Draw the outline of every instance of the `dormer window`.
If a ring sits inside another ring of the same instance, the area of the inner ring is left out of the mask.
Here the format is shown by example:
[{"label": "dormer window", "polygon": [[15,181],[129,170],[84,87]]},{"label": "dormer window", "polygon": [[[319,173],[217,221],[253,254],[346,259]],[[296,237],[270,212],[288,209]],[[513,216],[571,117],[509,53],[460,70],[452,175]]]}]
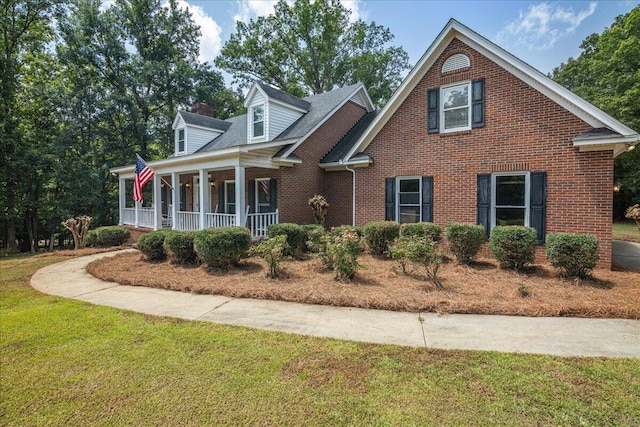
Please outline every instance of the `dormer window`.
[{"label": "dormer window", "polygon": [[255,138],[263,137],[265,134],[265,120],[264,105],[261,105],[253,107],[252,112],[252,125],[253,133],[252,137]]},{"label": "dormer window", "polygon": [[177,153],[181,153],[185,152],[185,129],[180,129],[178,130],[177,143]]}]

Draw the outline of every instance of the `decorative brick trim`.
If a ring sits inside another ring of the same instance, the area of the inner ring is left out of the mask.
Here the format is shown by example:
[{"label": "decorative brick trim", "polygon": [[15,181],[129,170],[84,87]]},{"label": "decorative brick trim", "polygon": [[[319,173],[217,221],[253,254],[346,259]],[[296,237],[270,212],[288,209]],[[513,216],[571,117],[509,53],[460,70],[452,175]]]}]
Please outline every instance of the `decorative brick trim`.
[{"label": "decorative brick trim", "polygon": [[441,76],[440,81],[440,85],[445,85],[456,82],[461,81],[471,80],[471,74],[470,67],[462,69],[453,71]]},{"label": "decorative brick trim", "polygon": [[503,172],[524,171],[530,171],[530,166],[528,162],[515,162],[513,163],[503,163],[495,164],[491,165],[491,172]]}]

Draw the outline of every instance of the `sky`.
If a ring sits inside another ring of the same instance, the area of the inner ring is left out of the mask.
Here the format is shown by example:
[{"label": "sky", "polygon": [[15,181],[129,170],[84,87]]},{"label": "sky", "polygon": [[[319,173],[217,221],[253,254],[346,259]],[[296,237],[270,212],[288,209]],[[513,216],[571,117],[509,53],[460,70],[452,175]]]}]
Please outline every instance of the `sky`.
[{"label": "sky", "polygon": [[[352,13],[352,20],[359,19],[389,28],[395,38],[394,45],[403,47],[409,55],[411,66],[417,62],[449,20],[453,18],[546,74],[571,57],[577,57],[580,53],[580,44],[589,34],[601,32],[612,24],[616,16],[627,13],[640,3],[640,1],[490,1],[358,0],[340,0]],[[196,23],[200,25],[202,32],[200,60],[212,62],[235,29],[235,21],[245,21],[272,13],[275,0],[178,0],[182,7],[188,7]]]}]

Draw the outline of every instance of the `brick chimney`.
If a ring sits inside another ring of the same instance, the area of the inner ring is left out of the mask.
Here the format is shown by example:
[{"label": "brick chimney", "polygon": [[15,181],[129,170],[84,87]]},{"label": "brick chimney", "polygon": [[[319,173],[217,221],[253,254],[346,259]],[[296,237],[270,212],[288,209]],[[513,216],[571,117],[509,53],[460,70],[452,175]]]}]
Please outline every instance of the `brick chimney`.
[{"label": "brick chimney", "polygon": [[198,102],[198,103],[193,104],[190,111],[192,113],[201,115],[209,117],[213,117],[214,111],[213,107],[207,104],[202,102]]}]

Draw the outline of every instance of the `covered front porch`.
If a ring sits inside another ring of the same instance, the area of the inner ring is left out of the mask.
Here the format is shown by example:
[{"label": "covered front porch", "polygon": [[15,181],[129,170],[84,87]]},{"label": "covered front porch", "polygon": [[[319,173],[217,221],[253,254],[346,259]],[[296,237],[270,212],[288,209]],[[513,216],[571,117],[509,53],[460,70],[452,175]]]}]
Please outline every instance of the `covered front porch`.
[{"label": "covered front porch", "polygon": [[161,168],[155,168],[155,175],[144,191],[145,199],[144,203],[134,202],[132,196],[133,174],[119,172],[119,224],[156,230],[165,229],[189,231],[232,226],[243,226],[249,229],[252,239],[266,238],[269,225],[279,223],[279,213],[276,202],[275,179],[264,178],[247,181],[245,177],[245,166],[237,166],[218,168],[200,168],[196,170],[164,173]]}]

